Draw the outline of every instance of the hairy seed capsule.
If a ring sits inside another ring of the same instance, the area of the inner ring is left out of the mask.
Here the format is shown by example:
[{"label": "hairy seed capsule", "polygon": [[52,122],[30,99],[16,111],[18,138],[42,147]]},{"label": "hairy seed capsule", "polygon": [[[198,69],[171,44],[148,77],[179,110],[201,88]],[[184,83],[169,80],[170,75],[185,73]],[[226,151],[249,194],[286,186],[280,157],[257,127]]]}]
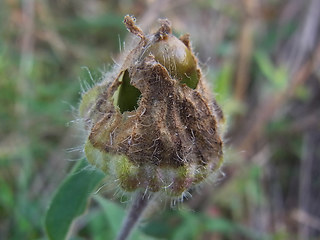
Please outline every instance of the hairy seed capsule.
[{"label": "hairy seed capsule", "polygon": [[124,192],[133,192],[139,189],[151,192],[163,192],[166,196],[181,197],[189,189],[211,177],[221,166],[223,159],[223,144],[218,127],[223,120],[222,111],[205,86],[205,81],[191,48],[188,35],[184,35],[179,39],[172,35],[170,23],[166,20],[162,20],[160,29],[154,34],[146,35],[136,26],[133,17],[126,16],[124,21],[129,31],[141,38],[140,42],[126,57],[120,67],[111,74],[106,75],[105,80],[84,94],[80,106],[80,114],[85,121],[88,132],[88,136],[85,147],[86,156],[91,163],[106,172],[110,180],[116,180]]}]

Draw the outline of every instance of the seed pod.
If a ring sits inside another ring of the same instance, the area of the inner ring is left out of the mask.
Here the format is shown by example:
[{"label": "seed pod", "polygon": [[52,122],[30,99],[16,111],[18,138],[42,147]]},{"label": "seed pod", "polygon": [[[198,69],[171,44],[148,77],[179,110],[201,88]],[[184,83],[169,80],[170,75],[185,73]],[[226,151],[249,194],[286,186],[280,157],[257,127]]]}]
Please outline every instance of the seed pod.
[{"label": "seed pod", "polygon": [[186,191],[209,178],[220,168],[223,160],[223,144],[218,127],[223,120],[222,111],[205,86],[205,80],[190,46],[189,35],[184,35],[179,39],[172,35],[170,23],[166,20],[162,20],[160,29],[154,34],[146,35],[136,26],[133,17],[126,16],[124,22],[130,32],[140,37],[140,41],[137,45],[124,59],[123,63],[111,74],[107,75],[104,81],[87,92],[83,97],[80,106],[80,114],[85,121],[88,132],[88,138],[85,145],[85,153],[90,163],[105,171],[109,179],[118,181],[123,192],[133,192],[139,189],[151,192],[163,192],[166,196],[179,197],[184,195]]}]

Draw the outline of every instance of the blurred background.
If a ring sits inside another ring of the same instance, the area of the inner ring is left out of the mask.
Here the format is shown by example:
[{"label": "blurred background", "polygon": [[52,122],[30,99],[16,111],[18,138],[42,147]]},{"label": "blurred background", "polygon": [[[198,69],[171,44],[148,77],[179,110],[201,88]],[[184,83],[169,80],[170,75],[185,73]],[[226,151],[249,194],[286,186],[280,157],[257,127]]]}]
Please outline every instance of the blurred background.
[{"label": "blurred background", "polygon": [[[226,116],[224,177],[219,178],[215,184],[206,186],[183,203],[180,210],[162,210],[143,226],[142,230],[149,239],[303,239],[320,239],[320,0],[135,0],[120,1],[86,0],[0,0],[0,239],[46,239],[43,224],[46,209],[56,189],[76,160],[81,157],[82,131],[78,129],[76,112],[81,92],[81,84],[90,85],[114,64],[125,47],[124,41],[131,38],[122,22],[125,14],[135,15],[139,25],[146,33],[157,27],[157,19],[163,16],[171,20],[174,32],[177,36],[190,32],[193,48],[197,55],[212,89]],[[104,239],[109,225],[96,201],[91,201],[88,212],[75,223],[71,235],[76,239]]]}]

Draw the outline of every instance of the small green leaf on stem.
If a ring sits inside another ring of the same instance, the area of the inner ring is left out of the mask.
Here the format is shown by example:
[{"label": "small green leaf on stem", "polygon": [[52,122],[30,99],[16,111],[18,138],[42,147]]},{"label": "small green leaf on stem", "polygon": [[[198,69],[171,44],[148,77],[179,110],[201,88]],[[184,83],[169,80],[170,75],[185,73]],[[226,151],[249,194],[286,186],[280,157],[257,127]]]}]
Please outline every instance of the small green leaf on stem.
[{"label": "small green leaf on stem", "polygon": [[86,160],[82,160],[76,164],[71,172],[62,183],[55,194],[49,207],[45,220],[45,227],[49,240],[57,240],[66,239],[67,234],[74,219],[79,216],[85,211],[89,197],[98,184],[105,176],[103,172],[97,169],[87,168],[88,164]]}]

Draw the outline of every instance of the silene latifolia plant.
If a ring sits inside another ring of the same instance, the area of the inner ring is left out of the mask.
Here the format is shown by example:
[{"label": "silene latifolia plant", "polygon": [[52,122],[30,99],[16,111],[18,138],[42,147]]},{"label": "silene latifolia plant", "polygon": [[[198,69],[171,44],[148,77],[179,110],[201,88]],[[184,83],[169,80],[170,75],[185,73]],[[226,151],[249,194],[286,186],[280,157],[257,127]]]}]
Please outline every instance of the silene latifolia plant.
[{"label": "silene latifolia plant", "polygon": [[169,20],[160,20],[160,28],[154,33],[146,35],[135,23],[135,18],[126,15],[124,22],[128,30],[141,39],[137,44],[110,73],[107,73],[102,81],[83,94],[79,109],[80,117],[84,120],[87,137],[84,149],[85,155],[90,163],[107,174],[107,184],[117,184],[121,192],[132,196],[133,202],[117,239],[126,239],[147,205],[154,198],[181,200],[188,195],[189,190],[213,178],[221,166],[223,159],[223,144],[220,127],[224,120],[222,111],[206,85],[206,81],[199,66],[198,61],[194,54],[187,34],[178,38],[173,35]]}]

